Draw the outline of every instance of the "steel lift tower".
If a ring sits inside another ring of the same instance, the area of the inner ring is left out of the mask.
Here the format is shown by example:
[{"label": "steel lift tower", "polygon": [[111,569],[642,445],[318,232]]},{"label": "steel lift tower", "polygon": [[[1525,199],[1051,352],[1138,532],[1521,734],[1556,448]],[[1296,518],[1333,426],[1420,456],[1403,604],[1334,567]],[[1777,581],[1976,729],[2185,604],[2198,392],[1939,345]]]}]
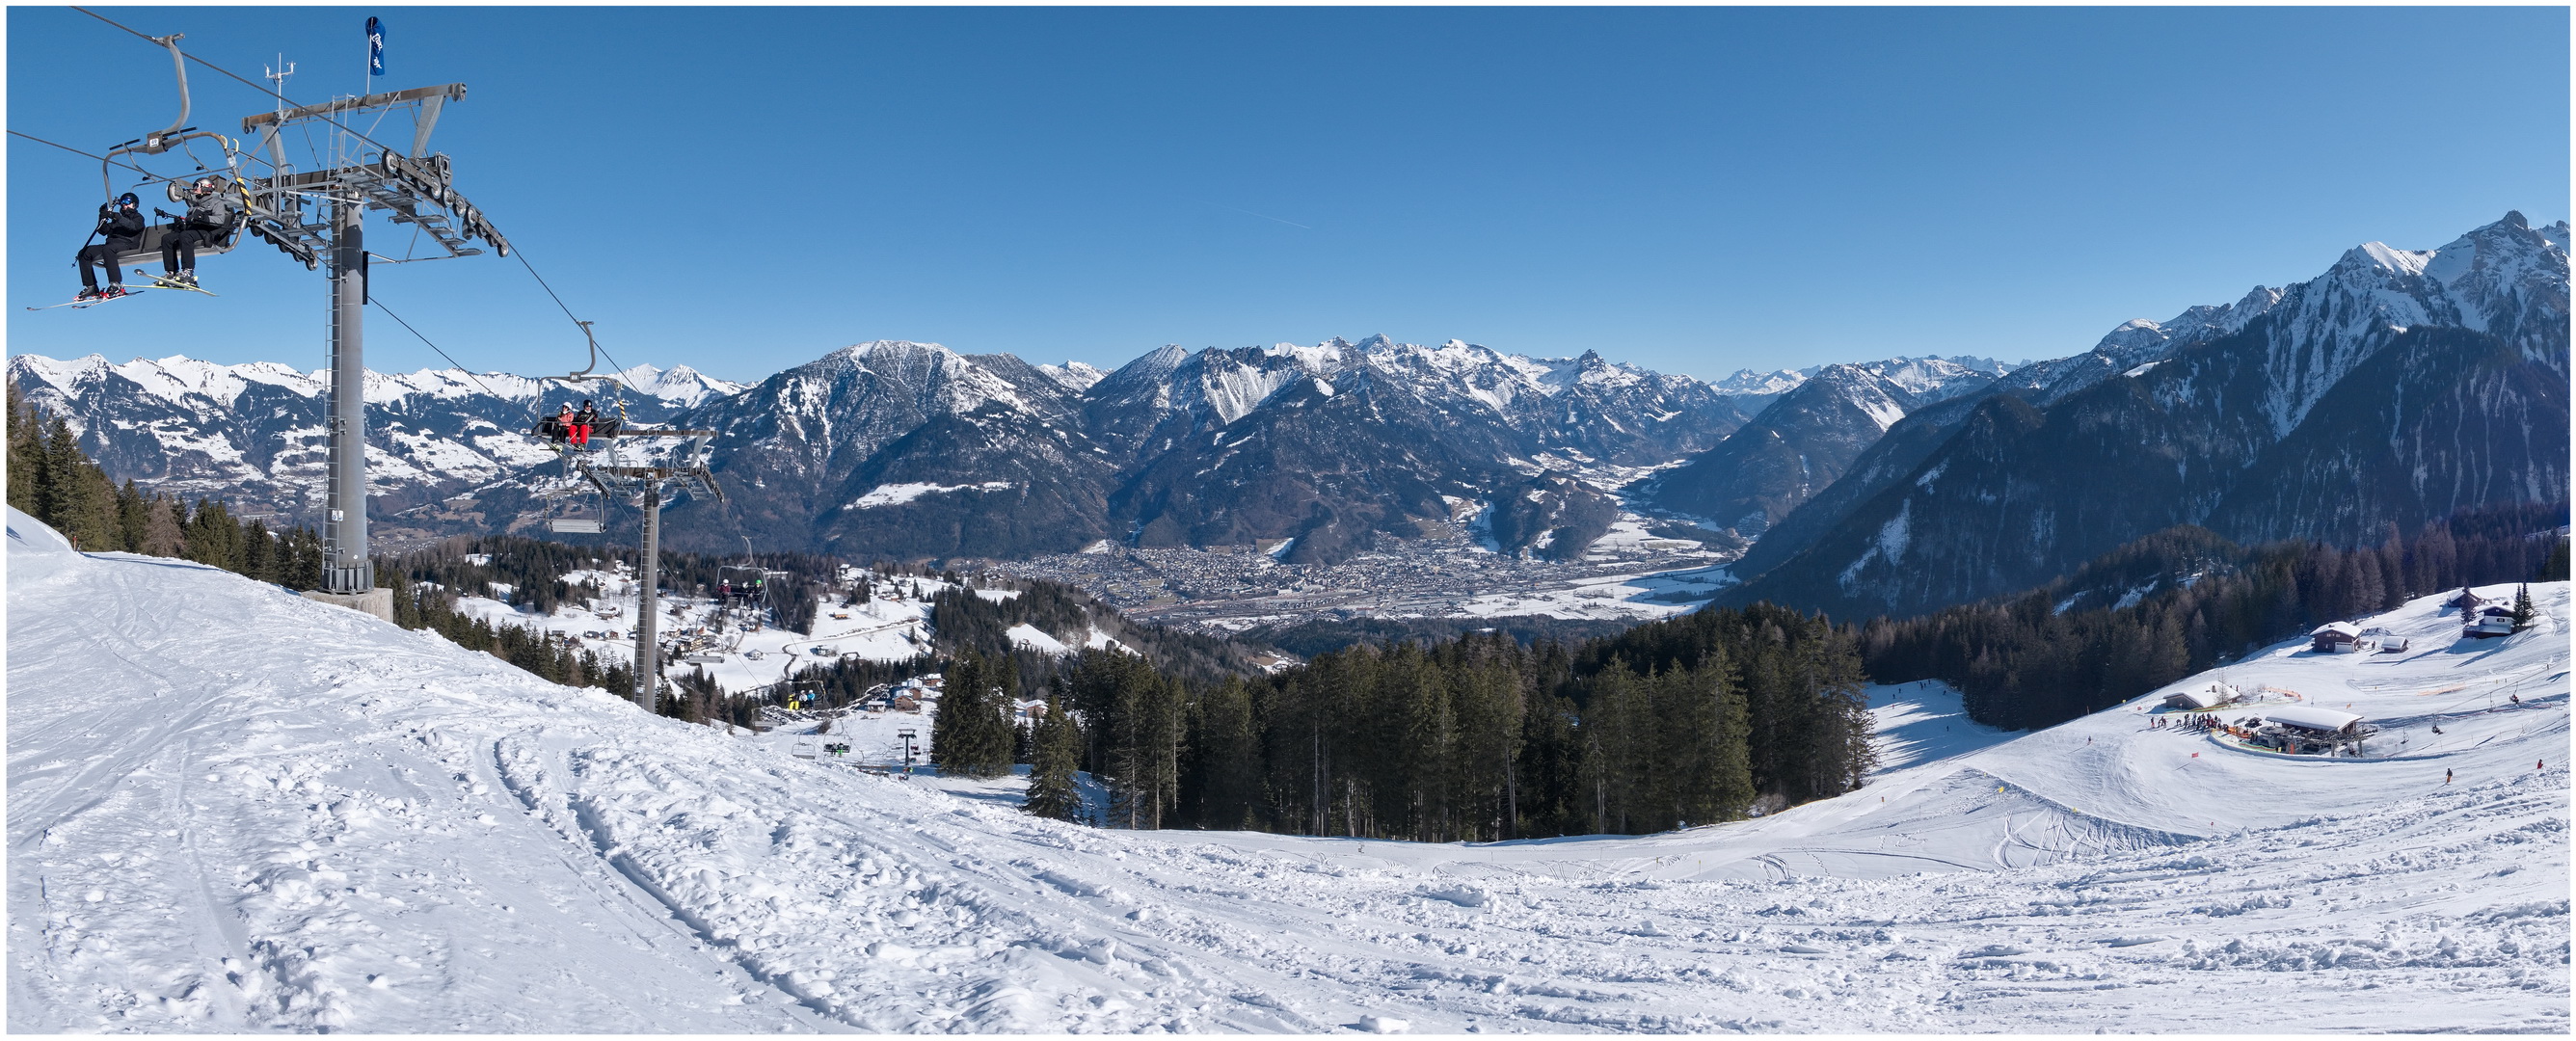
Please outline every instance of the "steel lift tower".
[{"label": "steel lift tower", "polygon": [[[244,180],[248,232],[314,269],[320,267],[328,276],[329,409],[326,551],[323,589],[307,595],[391,619],[390,591],[376,589],[367,540],[363,324],[370,254],[365,246],[364,216],[369,209],[381,211],[445,251],[438,259],[481,254],[471,241],[478,238],[506,257],[510,245],[454,187],[448,156],[427,153],[427,141],[446,102],[464,99],[462,83],[361,96],[245,117],[241,124],[244,137],[256,136],[275,175]],[[407,155],[360,132],[352,125],[399,110],[411,111],[414,130]],[[300,171],[287,164],[282,134],[293,125],[330,142],[320,168]]]},{"label": "steel lift tower", "polygon": [[[576,456],[575,465],[584,478],[608,497],[632,497],[640,506],[642,534],[633,701],[647,713],[656,712],[661,678],[659,635],[658,564],[660,520],[666,488],[720,500],[724,498],[708,467],[714,430],[620,428],[605,435],[608,445],[605,454]],[[662,459],[627,459],[618,442],[638,438],[685,438]]]}]

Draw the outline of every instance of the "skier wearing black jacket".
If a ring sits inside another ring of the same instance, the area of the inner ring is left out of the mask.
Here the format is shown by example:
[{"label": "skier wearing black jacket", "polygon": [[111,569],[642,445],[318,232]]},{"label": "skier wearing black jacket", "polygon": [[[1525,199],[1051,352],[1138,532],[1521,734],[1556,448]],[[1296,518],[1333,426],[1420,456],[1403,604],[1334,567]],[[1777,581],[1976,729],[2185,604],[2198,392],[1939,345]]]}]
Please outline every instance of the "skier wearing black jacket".
[{"label": "skier wearing black jacket", "polygon": [[221,184],[214,177],[200,178],[192,187],[187,213],[176,220],[163,240],[164,280],[191,286],[197,285],[194,270],[195,247],[220,242],[233,223],[234,211],[231,201],[219,190]]},{"label": "skier wearing black jacket", "polygon": [[[75,257],[84,284],[76,299],[89,299],[125,295],[117,259],[120,254],[139,250],[145,223],[137,208],[139,204],[137,196],[129,192],[120,196],[111,204],[102,204],[94,234],[104,238],[103,243],[84,246]],[[108,283],[106,291],[101,291],[92,268],[93,263],[106,269]]]}]

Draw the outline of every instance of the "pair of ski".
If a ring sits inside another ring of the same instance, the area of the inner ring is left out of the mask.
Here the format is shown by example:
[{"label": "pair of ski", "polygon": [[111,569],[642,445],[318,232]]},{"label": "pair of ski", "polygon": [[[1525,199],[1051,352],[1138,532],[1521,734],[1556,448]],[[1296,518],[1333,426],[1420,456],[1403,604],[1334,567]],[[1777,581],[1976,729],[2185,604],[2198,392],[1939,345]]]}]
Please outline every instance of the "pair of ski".
[{"label": "pair of ski", "polygon": [[142,269],[134,269],[134,274],[150,280],[150,284],[128,288],[125,293],[114,296],[103,296],[80,299],[60,304],[27,307],[26,310],[35,311],[66,307],[81,309],[112,301],[137,295],[143,290],[153,289],[183,290],[210,296],[218,296],[197,286],[150,274]]}]

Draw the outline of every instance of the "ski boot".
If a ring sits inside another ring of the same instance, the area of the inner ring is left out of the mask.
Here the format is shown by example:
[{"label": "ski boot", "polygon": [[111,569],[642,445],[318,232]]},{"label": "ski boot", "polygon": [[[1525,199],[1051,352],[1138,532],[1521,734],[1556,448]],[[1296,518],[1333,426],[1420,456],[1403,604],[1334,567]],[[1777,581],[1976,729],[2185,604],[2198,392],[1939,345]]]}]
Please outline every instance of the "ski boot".
[{"label": "ski boot", "polygon": [[85,301],[103,299],[104,295],[98,288],[85,286],[76,295],[75,301]]},{"label": "ski boot", "polygon": [[97,294],[102,299],[110,299],[129,295],[129,291],[120,284],[111,284]]}]

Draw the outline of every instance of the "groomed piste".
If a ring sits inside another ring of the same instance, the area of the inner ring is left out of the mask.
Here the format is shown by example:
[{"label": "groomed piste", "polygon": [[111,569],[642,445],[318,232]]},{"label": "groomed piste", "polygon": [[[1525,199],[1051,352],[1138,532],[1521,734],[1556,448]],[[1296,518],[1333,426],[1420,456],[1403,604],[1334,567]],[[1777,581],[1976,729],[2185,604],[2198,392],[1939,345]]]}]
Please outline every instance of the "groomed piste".
[{"label": "groomed piste", "polygon": [[[724,1032],[829,1031],[1705,1032],[2568,1031],[2568,586],[2532,586],[2546,618],[2525,634],[2471,642],[2435,596],[2367,621],[2413,639],[2407,653],[2316,655],[2303,639],[2049,731],[2003,735],[1969,723],[1937,683],[1875,689],[1887,766],[1860,792],[1761,819],[1655,835],[1458,846],[1221,833],[1107,831],[1034,820],[983,794],[790,757],[780,734],[754,740],[640,714],[610,693],[553,686],[481,654],[218,571],[168,559],[79,553],[14,510],[8,515],[9,1028],[20,1031]],[[2279,756],[2148,722],[2166,693],[2221,682],[2361,715],[2378,729],[2363,757]]]}]

